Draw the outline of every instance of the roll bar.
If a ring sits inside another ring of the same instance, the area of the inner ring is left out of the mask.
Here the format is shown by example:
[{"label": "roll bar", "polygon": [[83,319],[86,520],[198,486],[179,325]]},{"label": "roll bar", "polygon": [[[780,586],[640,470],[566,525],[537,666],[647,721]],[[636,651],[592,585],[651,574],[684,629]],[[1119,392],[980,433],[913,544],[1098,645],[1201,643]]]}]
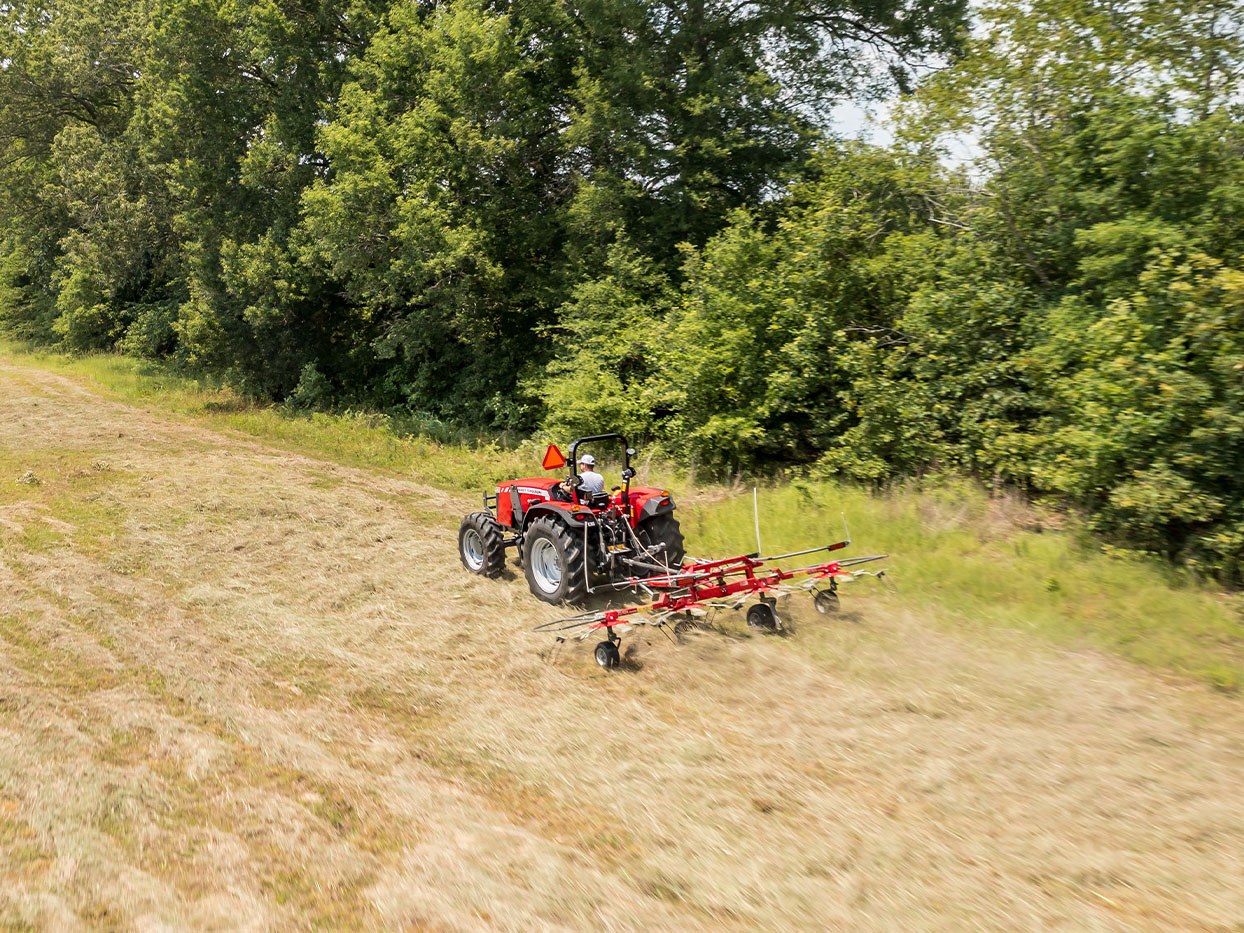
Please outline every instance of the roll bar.
[{"label": "roll bar", "polygon": [[577,450],[581,444],[600,441],[617,440],[621,442],[624,450],[624,463],[622,474],[624,484],[622,501],[629,504],[629,486],[631,478],[635,475],[635,471],[631,468],[631,457],[636,453],[623,435],[615,433],[605,434],[578,438],[571,442],[569,459],[572,477],[577,476],[577,467],[578,463]]}]

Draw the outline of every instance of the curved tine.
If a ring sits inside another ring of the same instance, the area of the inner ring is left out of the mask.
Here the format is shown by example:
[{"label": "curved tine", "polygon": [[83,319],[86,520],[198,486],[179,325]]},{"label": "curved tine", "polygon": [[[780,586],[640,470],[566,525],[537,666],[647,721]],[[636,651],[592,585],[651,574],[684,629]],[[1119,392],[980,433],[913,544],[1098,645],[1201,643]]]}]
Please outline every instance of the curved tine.
[{"label": "curved tine", "polygon": [[603,618],[604,614],[604,610],[594,609],[587,609],[578,613],[553,621],[566,623],[599,618]]},{"label": "curved tine", "polygon": [[887,558],[889,555],[882,554],[882,555],[867,556],[851,558],[847,558],[837,561],[840,566],[847,567],[862,563],[870,562]]},{"label": "curved tine", "polygon": [[[630,590],[633,593],[642,592],[643,597],[647,599],[656,599],[656,593],[643,582],[637,579],[630,579],[609,584],[608,585],[613,591],[619,593]],[[599,590],[605,587],[598,587]]]},{"label": "curved tine", "polygon": [[647,599],[656,599],[656,591],[649,586],[649,580],[637,578],[626,578],[626,579],[598,586],[598,590],[608,589],[619,594],[624,591],[641,591]]},{"label": "curved tine", "polygon": [[[659,613],[655,613],[652,618],[648,618],[637,620],[636,624],[645,624],[655,626],[661,626],[672,616],[677,613],[673,610],[666,610]],[[679,613],[684,610],[678,610]]]},{"label": "curved tine", "polygon": [[548,632],[563,631],[590,625],[597,622],[604,621],[604,613],[597,612],[590,615],[586,614],[555,620],[541,624],[533,628],[532,632]]}]

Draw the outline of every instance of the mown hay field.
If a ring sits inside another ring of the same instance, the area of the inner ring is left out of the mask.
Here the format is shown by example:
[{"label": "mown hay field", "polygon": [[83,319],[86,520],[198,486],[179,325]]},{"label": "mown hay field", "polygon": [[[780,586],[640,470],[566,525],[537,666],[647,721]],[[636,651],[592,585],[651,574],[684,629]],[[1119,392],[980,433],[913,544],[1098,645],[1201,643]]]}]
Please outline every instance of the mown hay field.
[{"label": "mown hay field", "polygon": [[[1081,641],[1040,638],[1023,627],[959,625],[967,607],[932,598],[898,555],[893,586],[854,584],[834,620],[791,605],[788,637],[758,637],[732,618],[678,646],[655,631],[628,636],[622,671],[600,671],[582,646],[552,654],[530,627],[550,617],[513,571],[497,582],[467,576],[456,560],[456,524],[479,496],[423,482],[402,469],[348,466],[193,417],[104,396],[87,382],[10,355],[0,359],[0,926],[44,928],[776,929],[905,928],[1238,929],[1244,922],[1244,715],[1239,700],[1196,681],[1154,673]],[[691,489],[682,500],[690,519],[719,491]]]}]

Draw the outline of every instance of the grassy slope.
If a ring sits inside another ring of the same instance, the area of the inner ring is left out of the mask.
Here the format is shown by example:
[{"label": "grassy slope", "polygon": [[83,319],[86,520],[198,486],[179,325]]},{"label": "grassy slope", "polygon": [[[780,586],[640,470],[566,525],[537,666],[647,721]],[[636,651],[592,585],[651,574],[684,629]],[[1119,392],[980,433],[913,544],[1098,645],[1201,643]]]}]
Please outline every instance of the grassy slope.
[{"label": "grassy slope", "polygon": [[[970,484],[956,484],[930,492],[896,491],[881,495],[830,483],[796,483],[760,490],[764,550],[773,553],[841,537],[843,513],[849,518],[855,544],[849,555],[888,552],[887,598],[897,606],[927,611],[949,628],[1003,628],[1035,633],[1067,645],[1083,644],[1106,650],[1154,670],[1202,680],[1223,691],[1238,692],[1244,685],[1244,600],[1206,588],[1157,561],[1109,556],[1083,538],[1009,500],[991,500]],[[168,374],[143,363],[117,356],[68,357],[22,354],[43,368],[83,378],[117,399],[242,432],[284,448],[359,467],[393,470],[414,480],[451,491],[483,490],[498,478],[537,474],[541,447],[533,442],[513,450],[487,445],[468,448],[395,435],[382,417],[360,414],[299,416],[277,408],[251,405],[229,392]],[[702,485],[668,467],[650,464],[644,475],[680,492],[682,523],[692,554],[721,555],[752,550],[756,545],[751,490]],[[0,352],[18,355],[18,348],[0,343]]]},{"label": "grassy slope", "polygon": [[[288,419],[168,380],[157,399],[126,361],[33,361],[0,354],[0,492],[0,928],[507,929],[1234,929],[1244,915],[1244,809],[1236,777],[1244,768],[1244,706],[1192,683],[1161,680],[1098,651],[1062,651],[1016,629],[1077,617],[1074,571],[1048,596],[1045,572],[1075,550],[1063,534],[1021,534],[1032,513],[958,492],[876,499],[832,487],[765,489],[767,550],[836,534],[845,509],[861,549],[892,549],[888,583],[860,582],[832,621],[791,600],[792,638],[759,637],[735,613],[677,646],[652,629],[625,633],[624,671],[610,675],[591,664],[591,641],[556,651],[529,630],[552,612],[530,597],[513,564],[499,580],[474,579],[456,566],[456,521],[491,476],[530,472],[539,451],[474,453],[398,440],[335,418]],[[694,551],[710,553],[751,547],[750,495],[672,476]],[[1030,597],[1007,582],[1009,566],[1036,568]],[[1152,582],[1138,579],[1138,603],[1159,598]],[[1126,566],[1085,560],[1098,576]],[[1022,543],[1057,553],[1014,557]]]}]

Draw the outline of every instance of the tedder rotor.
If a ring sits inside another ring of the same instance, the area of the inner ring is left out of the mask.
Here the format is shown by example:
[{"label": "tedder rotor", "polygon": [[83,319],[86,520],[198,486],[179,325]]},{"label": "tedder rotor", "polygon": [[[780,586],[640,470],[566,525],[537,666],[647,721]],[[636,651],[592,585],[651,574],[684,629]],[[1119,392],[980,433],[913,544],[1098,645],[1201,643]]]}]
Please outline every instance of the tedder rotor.
[{"label": "tedder rotor", "polygon": [[677,572],[629,581],[629,585],[645,589],[651,598],[644,604],[601,610],[591,610],[536,626],[535,631],[554,633],[559,643],[571,639],[583,640],[595,633],[603,633],[606,640],[597,644],[595,658],[602,667],[617,667],[620,632],[633,625],[672,626],[677,637],[696,624],[699,618],[721,609],[740,610],[752,597],[756,601],[745,611],[748,626],[770,632],[780,632],[784,626],[776,611],[777,598],[801,590],[812,595],[814,608],[821,614],[835,613],[839,609],[838,585],[863,576],[884,577],[884,571],[873,572],[853,569],[859,565],[882,559],[887,555],[879,555],[824,561],[784,571],[776,561],[846,548],[850,542],[845,541],[773,557],[751,555],[715,560],[688,559]]}]

